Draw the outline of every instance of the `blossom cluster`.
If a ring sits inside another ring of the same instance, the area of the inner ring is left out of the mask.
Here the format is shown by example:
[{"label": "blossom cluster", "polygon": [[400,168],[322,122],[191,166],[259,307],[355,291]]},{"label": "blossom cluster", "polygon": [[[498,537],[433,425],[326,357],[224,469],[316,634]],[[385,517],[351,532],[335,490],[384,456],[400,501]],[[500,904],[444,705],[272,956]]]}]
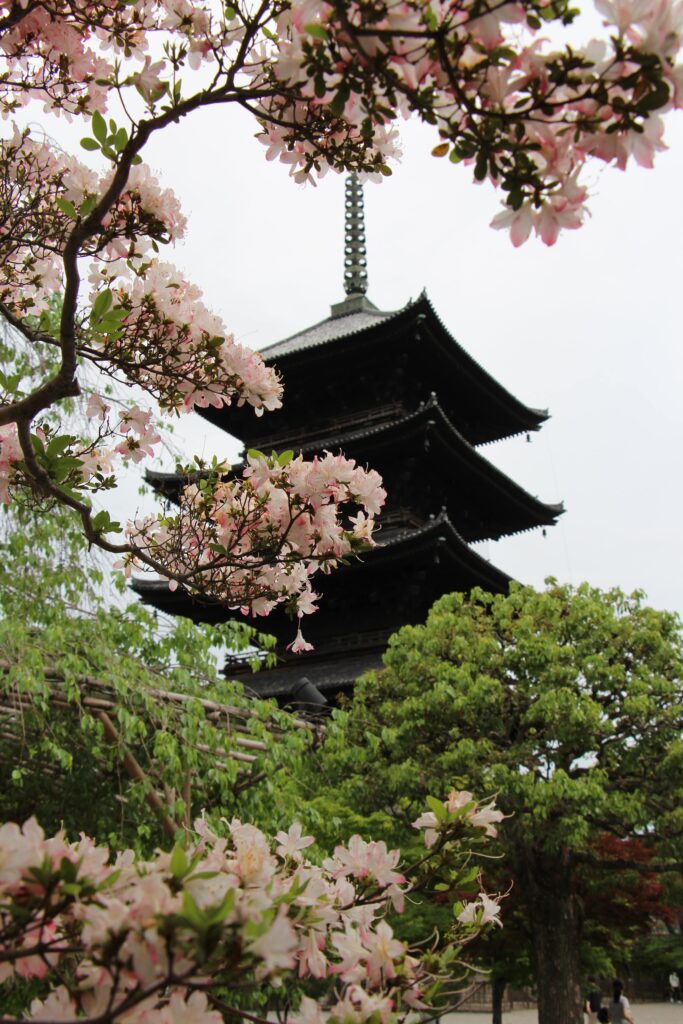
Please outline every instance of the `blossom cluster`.
[{"label": "blossom cluster", "polygon": [[10,499],[9,484],[14,474],[14,467],[21,459],[21,449],[18,441],[15,423],[4,427],[0,427],[0,503],[8,504]]},{"label": "blossom cluster", "polygon": [[[387,173],[386,163],[397,155],[398,135],[392,126],[396,118],[415,114],[437,127],[441,140],[433,154],[472,164],[477,181],[486,179],[506,192],[507,209],[493,220],[493,226],[510,228],[513,245],[524,243],[532,229],[550,246],[561,229],[580,227],[586,211],[587,188],[578,180],[582,167],[591,156],[624,169],[629,159],[650,168],[656,151],[664,148],[662,112],[683,105],[683,68],[676,62],[683,30],[683,6],[679,1],[595,0],[613,35],[609,42],[594,40],[582,48],[546,49],[544,40],[534,37],[543,22],[570,22],[575,13],[565,0],[520,0],[498,3],[403,0],[357,0],[347,5],[324,0],[294,0],[280,15],[271,63],[257,59],[258,75],[277,86],[263,103],[265,125],[261,137],[270,160],[279,157],[298,181],[307,179],[313,169],[323,170],[355,146],[364,150],[366,169]],[[326,128],[303,138],[298,126],[314,123],[324,119]],[[278,94],[277,84],[298,87],[295,96]]]},{"label": "blossom cluster", "polygon": [[493,800],[485,804],[477,802],[470,791],[453,790],[442,804],[431,798],[432,810],[425,812],[414,821],[413,827],[425,830],[424,837],[426,848],[432,848],[437,841],[441,832],[446,833],[455,820],[464,819],[475,827],[483,829],[487,836],[495,838],[497,834],[496,824],[504,819],[504,815],[496,806]]},{"label": "blossom cluster", "polygon": [[[577,176],[590,157],[624,166],[631,157],[646,167],[663,144],[661,114],[682,102],[683,73],[678,58],[683,18],[680,0],[594,0],[611,36],[560,50],[538,35],[543,25],[568,25],[578,12],[567,0],[464,0],[456,5],[447,0],[361,0],[340,4],[327,0],[271,0],[256,11],[237,3],[224,8],[188,0],[100,0],[87,5],[65,0],[47,15],[40,7],[27,9],[17,0],[0,2],[3,74],[0,86],[0,103],[7,113],[37,97],[55,112],[102,113],[116,96],[137,94],[154,120],[174,108],[181,115],[205,103],[239,102],[259,118],[268,158],[283,161],[297,181],[312,180],[312,173],[353,167],[379,177],[400,153],[397,120],[415,115],[435,126],[441,137],[434,154],[473,164],[476,178],[504,188],[509,211],[494,220],[495,227],[511,227],[514,244],[520,244],[533,229],[550,245],[561,229],[579,227],[585,214],[586,189]],[[179,79],[181,70],[187,82],[205,65],[210,69],[213,85],[185,95]],[[113,132],[101,151],[115,153],[134,142]]]},{"label": "blossom cluster", "polygon": [[[175,197],[143,162],[142,152],[153,135],[201,108],[234,103],[253,114],[267,158],[285,164],[298,182],[333,168],[382,177],[399,153],[398,120],[414,115],[435,126],[439,140],[433,154],[473,166],[476,180],[488,180],[507,197],[494,226],[509,228],[515,246],[534,232],[551,245],[562,228],[577,228],[584,218],[587,189],[579,174],[589,158],[625,167],[631,158],[647,167],[664,144],[662,114],[683,104],[683,74],[678,59],[683,23],[682,0],[595,0],[611,36],[581,48],[553,49],[537,35],[542,23],[567,25],[576,13],[566,0],[351,0],[268,0],[258,5],[189,0],[63,0],[49,5],[0,0],[0,109],[11,127],[0,147],[0,316],[40,354],[29,392],[10,369],[0,396],[0,500],[8,502],[16,485],[75,509],[89,540],[191,588],[207,582],[210,594],[227,604],[263,611],[287,599],[301,615],[314,603],[309,571],[313,565],[328,569],[370,536],[380,483],[356,468],[354,481],[336,475],[321,506],[296,488],[323,465],[292,464],[296,480],[258,484],[259,474],[184,491],[179,515],[129,525],[124,544],[111,541],[109,515],[94,515],[86,491],[110,485],[117,460],[136,461],[153,453],[160,433],[132,399],[114,421],[97,417],[97,434],[76,438],[48,430],[49,415],[60,418],[60,402],[82,394],[84,364],[147,392],[164,413],[246,403],[258,414],[280,407],[283,387],[276,370],[238,343],[202,301],[199,289],[159,255],[159,248],[181,239],[187,224]],[[47,113],[82,119],[87,127],[81,146],[97,161],[98,170],[11,122],[14,111],[37,99]],[[360,515],[344,518],[347,502],[356,502]]]},{"label": "blossom cluster", "polygon": [[[91,286],[86,308],[77,311],[77,352],[107,373],[144,388],[156,398],[163,409],[182,411],[210,404],[219,407],[233,400],[252,405],[258,413],[281,406],[282,386],[275,372],[255,353],[236,343],[221,321],[201,303],[201,291],[153,254],[152,246],[182,238],[186,225],[177,200],[170,190],[162,188],[146,166],[132,166],[125,185],[83,247],[82,256],[89,259],[88,275]],[[84,219],[111,184],[112,171],[100,176],[44,140],[38,141],[15,128],[12,138],[0,144],[0,165],[4,172],[0,193],[3,230],[0,239],[4,257],[0,265],[0,299],[17,317],[44,312],[54,293],[65,287],[63,257],[75,224]]]},{"label": "blossom cluster", "polygon": [[[386,496],[379,475],[338,454],[326,453],[309,461],[288,451],[277,457],[250,451],[242,473],[218,462],[199,474],[180,491],[177,514],[156,514],[128,522],[120,565],[129,576],[133,570],[150,570],[167,578],[172,591],[180,584],[189,592],[204,595],[249,615],[266,615],[280,603],[298,620],[318,610],[311,577],[320,570],[329,574],[341,559],[359,555],[374,545],[373,528]],[[52,437],[39,428],[32,438],[33,456],[39,464],[58,474],[64,484],[83,493],[109,488],[120,464],[136,463],[154,454],[160,442],[152,412],[133,404],[115,412],[101,394],[91,393],[86,410],[87,420],[100,422],[97,436],[86,445],[81,438]],[[20,486],[26,468],[13,424],[0,430],[0,500],[9,505],[12,487]],[[293,651],[311,650],[299,627],[292,646]],[[105,517],[102,528],[108,531],[116,526]]]},{"label": "blossom cluster", "polygon": [[[299,618],[317,610],[310,577],[319,569],[329,573],[341,560],[372,546],[375,515],[380,511],[386,496],[378,474],[339,454],[326,453],[309,461],[288,451],[277,457],[253,451],[248,454],[242,477],[226,477],[221,465],[184,487],[179,500],[179,513],[172,516],[152,516],[130,523],[128,533],[134,553],[127,558],[127,570],[147,564],[142,556],[166,566],[173,590],[181,582],[187,589],[217,598],[252,615],[266,615],[280,602]],[[298,630],[293,650],[310,649]]]},{"label": "blossom cluster", "polygon": [[[397,869],[399,852],[354,836],[319,867],[304,858],[303,851],[314,842],[297,823],[277,834],[273,843],[255,826],[233,819],[218,836],[203,818],[195,822],[195,831],[172,851],[141,862],[128,850],[114,857],[87,837],[70,843],[62,832],[47,839],[34,818],[22,826],[10,822],[0,827],[0,985],[13,976],[42,979],[48,986],[48,994],[33,1001],[23,1020],[125,1022],[129,1024],[222,1024],[221,1008],[239,1016],[239,1009],[225,1006],[223,994],[237,984],[243,992],[267,982],[276,987],[288,977],[329,982],[327,999],[317,1002],[305,995],[293,1016],[294,1024],[380,1021],[391,1024],[436,996],[449,963],[448,943],[440,953],[430,951],[428,966],[396,938],[385,916],[390,903],[401,909],[403,896],[415,891],[415,884]],[[484,923],[475,909],[484,897],[492,909],[488,920],[497,918],[497,900],[481,893],[471,914],[458,912],[449,941],[461,947],[480,931]],[[461,831],[450,843],[466,855],[469,836]]]},{"label": "blossom cluster", "polygon": [[[83,413],[89,422],[98,422],[97,435],[86,439],[69,435],[54,434],[48,425],[44,428],[38,427],[32,437],[32,456],[38,465],[57,473],[62,483],[83,493],[98,491],[112,486],[117,469],[122,465],[136,463],[155,454],[161,441],[151,409],[144,410],[137,404],[126,405],[114,414],[112,407],[99,392],[93,391],[89,396]],[[16,424],[12,423],[5,427],[0,427],[0,502],[8,506],[12,499],[12,491],[21,487],[25,480],[24,454],[17,435]]]}]

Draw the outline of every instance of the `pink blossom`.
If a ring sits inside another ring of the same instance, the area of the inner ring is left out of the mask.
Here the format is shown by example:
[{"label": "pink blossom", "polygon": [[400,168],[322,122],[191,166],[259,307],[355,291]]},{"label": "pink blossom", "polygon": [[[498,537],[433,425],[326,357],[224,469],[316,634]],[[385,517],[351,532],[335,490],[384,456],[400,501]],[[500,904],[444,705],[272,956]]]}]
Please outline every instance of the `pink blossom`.
[{"label": "pink blossom", "polygon": [[291,1013],[290,1018],[292,1024],[324,1024],[323,1019],[323,1011],[320,1002],[309,997],[303,994],[298,1010]]},{"label": "pink blossom", "polygon": [[331,941],[339,960],[332,969],[332,973],[339,974],[344,982],[355,982],[361,980],[365,974],[364,961],[367,955],[367,950],[362,940],[360,932],[354,928],[348,927],[343,931],[333,933]]},{"label": "pink blossom", "polygon": [[507,208],[495,216],[491,222],[491,226],[497,229],[509,228],[512,243],[516,248],[523,244],[528,238],[532,229],[534,220],[530,202],[524,202],[518,210]]},{"label": "pink blossom", "polygon": [[312,845],[315,841],[314,837],[310,836],[302,836],[302,825],[298,822],[294,822],[290,827],[288,832],[280,831],[276,834],[275,838],[279,845],[277,846],[276,851],[280,857],[290,857],[295,860],[302,860],[300,851]]},{"label": "pink blossom", "polygon": [[260,830],[251,825],[236,821],[231,824],[230,829],[236,852],[236,866],[244,885],[262,884],[274,875],[275,863],[264,835]]},{"label": "pink blossom", "polygon": [[109,412],[111,407],[104,401],[102,396],[93,391],[89,396],[85,414],[87,418],[98,418],[104,420]]},{"label": "pink blossom", "polygon": [[412,827],[419,829],[425,829],[424,841],[427,849],[431,849],[435,843],[438,837],[438,820],[434,812],[429,811],[422,814],[412,823]]},{"label": "pink blossom", "polygon": [[[44,953],[25,956],[18,960],[15,967],[17,974],[25,979],[37,978],[44,979],[58,960],[58,954]],[[58,931],[56,922],[49,922],[33,932],[26,943],[29,948],[38,943],[48,945],[57,939]]]},{"label": "pink blossom", "polygon": [[164,88],[164,83],[162,75],[165,70],[165,61],[159,61],[153,64],[151,62],[151,58],[147,55],[142,69],[133,75],[133,80],[136,86],[146,100],[149,102],[153,100],[158,92]]},{"label": "pink blossom", "polygon": [[473,793],[466,791],[451,790],[445,804],[447,810],[451,814],[464,807],[470,803],[474,803]]},{"label": "pink blossom", "polygon": [[470,819],[473,825],[484,829],[486,835],[492,837],[497,836],[497,830],[494,825],[503,820],[505,816],[502,812],[495,807],[494,802],[484,806],[480,806],[476,812],[470,815]]},{"label": "pink blossom", "polygon": [[377,1017],[383,1024],[389,1019],[394,1004],[390,997],[367,992],[358,985],[351,985],[343,996],[331,1007],[330,1014],[333,1019],[342,1022],[350,1022],[350,1024],[363,1024],[371,1018]]},{"label": "pink blossom", "polygon": [[393,930],[385,921],[381,921],[373,933],[369,934],[364,942],[369,954],[366,960],[366,967],[370,981],[377,985],[382,978],[391,979],[395,977],[395,971],[394,960],[402,955],[405,950],[405,946],[393,937]]},{"label": "pink blossom", "polygon": [[335,849],[333,858],[325,861],[325,865],[335,879],[350,876],[360,879],[373,876],[380,886],[388,886],[403,882],[405,877],[394,870],[398,863],[400,854],[398,850],[389,851],[383,841],[367,843],[358,835],[353,835],[346,846],[339,845]]},{"label": "pink blossom", "polygon": [[15,885],[23,876],[30,866],[40,862],[43,854],[44,833],[32,816],[21,828],[12,821],[0,826],[0,891],[5,887]]},{"label": "pink blossom", "polygon": [[73,1021],[76,1016],[76,1008],[65,986],[60,986],[50,993],[44,1001],[36,999],[30,1004],[29,1019],[36,1021]]},{"label": "pink blossom", "polygon": [[497,900],[482,892],[477,901],[467,903],[456,918],[462,923],[467,924],[481,924],[494,923],[501,926],[501,922],[499,918],[500,906]]},{"label": "pink blossom", "polygon": [[264,976],[285,969],[293,967],[295,963],[295,951],[297,947],[297,937],[293,925],[282,911],[265,934],[253,941],[250,945],[250,951],[262,961],[262,966],[257,969],[257,975]]},{"label": "pink blossom", "polygon": [[22,460],[23,456],[17,434],[16,425],[14,423],[0,427],[0,502],[8,505],[10,500],[9,487],[14,475],[14,464]]},{"label": "pink blossom", "polygon": [[315,978],[323,978],[327,976],[328,963],[322,951],[325,941],[325,936],[317,933],[312,928],[299,948],[299,976],[309,975]]},{"label": "pink blossom", "polygon": [[314,649],[312,644],[311,644],[305,640],[302,634],[300,623],[297,627],[297,631],[295,639],[293,642],[287,645],[287,649],[292,651],[292,653],[297,653],[310,651]]},{"label": "pink blossom", "polygon": [[[395,854],[381,842],[367,842],[356,836],[323,868],[305,861],[301,851],[311,843],[297,823],[275,836],[281,859],[271,857],[269,840],[256,827],[234,820],[220,837],[204,819],[196,821],[197,836],[189,836],[186,854],[194,869],[181,881],[171,870],[172,856],[158,850],[148,862],[137,861],[131,850],[119,854],[111,865],[109,851],[84,836],[72,844],[61,831],[47,840],[35,822],[0,827],[0,897],[11,913],[17,899],[31,923],[33,910],[43,916],[41,929],[5,936],[0,952],[12,954],[0,977],[41,977],[51,990],[45,999],[32,1002],[29,1020],[73,1020],[78,1013],[61,981],[62,956],[76,975],[81,1011],[94,1019],[126,1003],[126,1018],[144,1024],[220,1024],[207,996],[213,985],[223,985],[221,966],[279,984],[283,972],[295,972],[300,978],[337,976],[336,1000],[324,1016],[335,1021],[387,1021],[392,1013],[422,1006],[422,995],[434,985],[435,976],[407,952],[384,918],[395,882]],[[229,909],[211,927],[226,929],[208,965],[202,938],[182,920],[220,909],[230,895]],[[481,892],[477,901],[461,911],[463,936],[470,937],[481,925],[498,921],[498,900]],[[324,1024],[319,1005],[304,997],[294,1024]],[[52,863],[55,874],[48,882],[52,898],[48,905],[32,871],[49,871]],[[62,887],[61,869],[64,859],[73,865],[76,883]],[[39,958],[30,951],[38,936],[53,948]],[[380,883],[376,894],[367,886],[369,879]],[[78,882],[104,882],[97,888]],[[360,876],[360,887],[347,875]],[[220,965],[222,948],[228,960]]]},{"label": "pink blossom", "polygon": [[206,994],[195,990],[186,1000],[180,992],[174,992],[171,996],[170,1000],[158,1016],[158,1024],[223,1024],[223,1016],[218,1011],[210,1009]]}]

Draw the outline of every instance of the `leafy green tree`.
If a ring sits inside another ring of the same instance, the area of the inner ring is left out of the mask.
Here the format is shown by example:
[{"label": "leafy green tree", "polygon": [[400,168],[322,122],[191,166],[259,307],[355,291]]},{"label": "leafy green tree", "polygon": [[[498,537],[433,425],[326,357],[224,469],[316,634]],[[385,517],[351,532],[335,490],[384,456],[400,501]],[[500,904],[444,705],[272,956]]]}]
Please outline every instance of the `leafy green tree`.
[{"label": "leafy green tree", "polygon": [[[471,788],[477,795],[494,794],[507,817],[499,829],[500,847],[532,934],[540,1024],[577,1024],[582,1018],[580,950],[584,913],[579,874],[590,868],[596,875],[623,870],[665,871],[678,862],[683,820],[680,798],[683,787],[683,653],[680,622],[675,615],[645,607],[640,593],[627,596],[617,590],[603,593],[585,584],[575,589],[550,581],[543,593],[514,584],[508,596],[474,591],[469,599],[457,593],[438,600],[424,625],[404,628],[392,638],[383,669],[360,680],[350,710],[336,713],[323,750],[323,766],[329,780],[359,813],[388,807],[408,821],[429,794],[449,784]],[[629,854],[633,836],[651,852],[646,865]],[[616,838],[608,852],[601,851],[597,839],[606,835]]]},{"label": "leafy green tree", "polygon": [[101,842],[148,851],[202,811],[214,817],[240,815],[271,830],[280,827],[295,811],[291,774],[312,734],[268,702],[247,699],[240,686],[220,677],[217,666],[222,651],[272,646],[272,641],[239,623],[203,628],[181,618],[162,624],[143,606],[111,595],[108,570],[87,555],[79,532],[64,513],[51,511],[35,516],[3,513],[4,540],[0,541],[0,820],[22,821],[34,813],[49,830],[64,826],[72,837],[84,830]]}]

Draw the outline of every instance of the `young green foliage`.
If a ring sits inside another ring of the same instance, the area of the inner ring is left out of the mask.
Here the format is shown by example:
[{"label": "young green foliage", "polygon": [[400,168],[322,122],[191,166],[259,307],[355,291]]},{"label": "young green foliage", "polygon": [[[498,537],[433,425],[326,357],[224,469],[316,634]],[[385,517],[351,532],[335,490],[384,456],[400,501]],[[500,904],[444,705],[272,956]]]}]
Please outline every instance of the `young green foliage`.
[{"label": "young green foliage", "polygon": [[[579,953],[582,914],[577,891],[578,871],[610,872],[632,867],[627,840],[638,835],[651,851],[647,871],[680,866],[683,780],[683,656],[680,622],[675,615],[645,607],[641,594],[603,593],[585,584],[576,589],[551,582],[543,593],[514,584],[508,596],[473,592],[470,600],[458,593],[444,597],[433,608],[425,625],[403,628],[392,640],[382,670],[359,681],[350,711],[336,715],[323,752],[327,775],[360,813],[387,807],[398,808],[408,821],[427,796],[450,784],[496,795],[498,805],[508,816],[499,828],[499,845],[533,933],[541,1023],[560,1022],[560,1007],[581,1004]],[[596,845],[601,835],[613,835],[618,852],[605,857]]]},{"label": "young green foliage", "polygon": [[[203,628],[181,618],[166,626],[140,603],[121,608],[102,594],[103,570],[85,554],[81,537],[65,515],[50,514],[30,519],[14,519],[0,548],[0,819],[21,821],[36,813],[49,829],[64,825],[72,836],[83,830],[110,844],[150,850],[169,829],[162,818],[180,826],[204,809],[212,816],[239,814],[277,829],[292,810],[288,775],[311,737],[271,704],[245,698],[241,687],[222,678],[217,669],[222,650],[270,649],[273,641],[238,623]],[[131,755],[143,773],[135,779],[125,754]],[[155,810],[149,790],[157,792],[161,805]]]}]

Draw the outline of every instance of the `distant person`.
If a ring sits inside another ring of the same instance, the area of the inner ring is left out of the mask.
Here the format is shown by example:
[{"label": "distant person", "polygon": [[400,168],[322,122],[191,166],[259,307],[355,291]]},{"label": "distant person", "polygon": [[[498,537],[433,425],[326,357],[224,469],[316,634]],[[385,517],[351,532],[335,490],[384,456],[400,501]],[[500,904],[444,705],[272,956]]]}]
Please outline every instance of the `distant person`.
[{"label": "distant person", "polygon": [[599,1019],[598,1015],[602,1004],[602,995],[598,981],[595,977],[588,977],[588,992],[586,997],[584,1018],[587,1024],[597,1024]]},{"label": "distant person", "polygon": [[676,971],[672,971],[669,976],[670,994],[670,1001],[673,1003],[681,1003],[681,986],[679,977]]},{"label": "distant person", "polygon": [[613,981],[613,997],[609,1007],[610,1011],[610,1024],[635,1024],[634,1018],[631,1011],[629,1001],[623,993],[623,983],[619,980]]}]

